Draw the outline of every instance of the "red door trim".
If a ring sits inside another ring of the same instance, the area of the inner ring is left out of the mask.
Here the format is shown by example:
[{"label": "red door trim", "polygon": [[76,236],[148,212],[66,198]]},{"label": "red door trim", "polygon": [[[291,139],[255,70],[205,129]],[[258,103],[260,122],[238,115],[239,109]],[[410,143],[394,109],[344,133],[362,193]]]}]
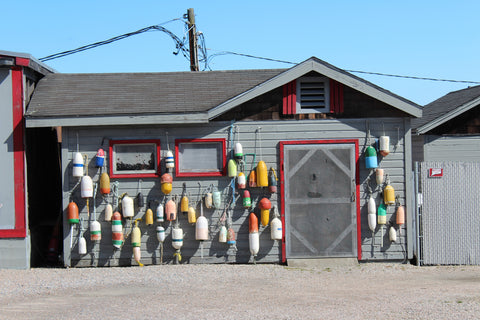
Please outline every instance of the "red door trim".
[{"label": "red door trim", "polygon": [[24,238],[26,235],[26,226],[25,183],[25,167],[24,134],[23,105],[23,72],[21,67],[14,67],[11,69],[12,87],[12,103],[13,137],[14,176],[15,225],[14,229],[4,229],[0,230],[0,238]]},{"label": "red door trim", "polygon": [[288,141],[280,141],[280,192],[281,218],[283,226],[282,245],[282,262],[286,263],[286,254],[285,231],[286,227],[285,222],[285,186],[284,157],[284,146],[287,145],[321,144],[355,144],[356,182],[356,205],[357,227],[357,257],[360,261],[362,256],[361,241],[361,224],[360,203],[359,164],[359,142],[355,139],[341,139],[339,140],[310,140]]}]

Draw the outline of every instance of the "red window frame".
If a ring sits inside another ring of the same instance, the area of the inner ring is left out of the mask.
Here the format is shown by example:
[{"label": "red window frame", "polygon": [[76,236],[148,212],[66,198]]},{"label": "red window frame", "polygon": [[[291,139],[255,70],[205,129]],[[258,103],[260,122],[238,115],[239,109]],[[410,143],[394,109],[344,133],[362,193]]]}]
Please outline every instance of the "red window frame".
[{"label": "red window frame", "polygon": [[[160,154],[160,140],[156,139],[133,139],[131,140],[110,140],[109,145],[109,167],[110,165],[109,172],[111,178],[141,178],[156,177],[160,176],[160,159],[161,161]],[[128,144],[132,145],[137,144],[144,144],[147,143],[152,143],[156,144],[156,171],[153,173],[114,173],[114,162],[113,151],[114,145]]]},{"label": "red window frame", "polygon": [[[226,140],[223,138],[216,139],[175,139],[175,173],[177,177],[195,177],[218,176],[222,176],[226,175]],[[221,150],[222,154],[221,156],[222,166],[221,170],[217,171],[207,172],[182,172],[180,167],[179,154],[179,145],[183,143],[211,143],[214,142],[221,143]]]}]

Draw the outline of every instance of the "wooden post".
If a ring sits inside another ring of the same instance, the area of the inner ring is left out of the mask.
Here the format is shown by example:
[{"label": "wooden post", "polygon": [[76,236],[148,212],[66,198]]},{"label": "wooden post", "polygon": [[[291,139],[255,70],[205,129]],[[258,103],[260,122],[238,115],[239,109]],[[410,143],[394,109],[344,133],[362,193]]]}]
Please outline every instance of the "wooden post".
[{"label": "wooden post", "polygon": [[194,10],[193,8],[189,8],[187,11],[188,22],[189,34],[189,40],[190,62],[190,70],[193,71],[199,71],[198,60],[197,40],[196,33]]}]

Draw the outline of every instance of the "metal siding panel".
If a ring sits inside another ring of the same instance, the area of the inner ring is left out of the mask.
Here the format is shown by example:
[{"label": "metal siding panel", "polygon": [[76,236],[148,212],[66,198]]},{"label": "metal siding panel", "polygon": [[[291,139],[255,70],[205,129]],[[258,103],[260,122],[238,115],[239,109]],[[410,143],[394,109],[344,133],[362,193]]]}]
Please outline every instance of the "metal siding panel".
[{"label": "metal siding panel", "polygon": [[452,136],[425,136],[425,161],[480,161],[480,136],[460,136],[456,137]]}]

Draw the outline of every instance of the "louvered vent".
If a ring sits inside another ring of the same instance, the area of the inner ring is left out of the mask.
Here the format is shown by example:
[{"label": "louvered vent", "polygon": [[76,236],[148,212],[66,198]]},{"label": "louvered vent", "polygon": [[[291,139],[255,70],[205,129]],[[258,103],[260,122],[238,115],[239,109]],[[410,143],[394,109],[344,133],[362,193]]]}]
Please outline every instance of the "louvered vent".
[{"label": "louvered vent", "polygon": [[300,87],[300,103],[302,109],[308,108],[312,108],[316,109],[321,108],[326,108],[326,99],[325,94],[326,90],[324,81],[310,81],[308,82],[301,82]]}]

